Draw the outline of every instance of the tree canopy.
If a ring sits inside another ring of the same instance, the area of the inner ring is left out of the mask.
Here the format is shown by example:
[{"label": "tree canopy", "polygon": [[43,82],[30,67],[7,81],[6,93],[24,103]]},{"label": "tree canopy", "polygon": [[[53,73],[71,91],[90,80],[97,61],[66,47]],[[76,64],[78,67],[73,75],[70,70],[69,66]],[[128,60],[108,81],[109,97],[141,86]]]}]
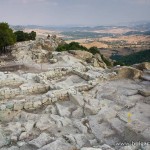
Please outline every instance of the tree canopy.
[{"label": "tree canopy", "polygon": [[9,27],[8,23],[6,23],[2,22],[1,24],[0,22],[0,53],[6,53],[8,51],[7,47],[14,44],[16,42],[16,38],[14,34],[12,29]]},{"label": "tree canopy", "polygon": [[146,62],[150,62],[150,50],[148,50],[150,49],[138,52],[128,55],[124,56],[118,55],[111,56],[111,60],[112,59],[117,61],[113,64],[116,65],[132,65],[138,63]]},{"label": "tree canopy", "polygon": [[16,36],[17,42],[27,41],[31,40],[35,40],[36,36],[36,32],[32,31],[31,33],[27,33],[22,31],[17,31],[14,33]]},{"label": "tree canopy", "polygon": [[61,52],[62,51],[76,50],[86,50],[87,52],[88,49],[86,47],[82,46],[77,42],[72,42],[68,44],[66,43],[62,45],[59,45],[56,50],[57,51]]}]

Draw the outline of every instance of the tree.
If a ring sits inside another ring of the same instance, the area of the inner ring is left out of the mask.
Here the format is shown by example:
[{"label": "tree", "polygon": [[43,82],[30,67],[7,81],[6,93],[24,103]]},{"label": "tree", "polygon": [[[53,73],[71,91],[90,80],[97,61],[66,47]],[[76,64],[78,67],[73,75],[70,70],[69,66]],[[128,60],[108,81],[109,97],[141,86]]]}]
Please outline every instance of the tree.
[{"label": "tree", "polygon": [[85,50],[85,51],[89,50],[85,47],[81,45],[77,42],[72,42],[68,44],[66,43],[58,46],[56,50],[57,51],[61,52],[62,51],[76,50]]},{"label": "tree", "polygon": [[0,23],[0,52],[3,53],[7,53],[8,52],[8,48],[7,47],[14,44],[16,42],[16,38],[14,34],[12,29],[9,27],[8,23],[2,23],[4,22]]},{"label": "tree", "polygon": [[36,36],[36,32],[32,31],[31,33],[27,33],[22,31],[16,31],[15,33],[17,40],[17,42],[27,41],[31,40],[35,40]]},{"label": "tree", "polygon": [[22,42],[20,41],[25,41],[25,36],[23,31],[16,31],[15,33],[17,40],[17,41]]},{"label": "tree", "polygon": [[33,32],[29,33],[30,40],[35,40],[36,36],[36,32],[32,31]]},{"label": "tree", "polygon": [[89,49],[89,53],[90,51],[93,55],[99,53],[100,55],[100,50],[96,47],[92,47]]}]

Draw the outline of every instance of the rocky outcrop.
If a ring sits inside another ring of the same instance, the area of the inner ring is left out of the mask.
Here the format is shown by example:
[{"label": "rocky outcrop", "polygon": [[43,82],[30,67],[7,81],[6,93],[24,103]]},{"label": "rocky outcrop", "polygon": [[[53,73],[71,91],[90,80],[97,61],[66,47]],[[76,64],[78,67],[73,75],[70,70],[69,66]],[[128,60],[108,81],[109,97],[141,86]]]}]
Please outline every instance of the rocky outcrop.
[{"label": "rocky outcrop", "polygon": [[17,60],[23,62],[30,62],[34,61],[38,63],[48,62],[52,51],[54,51],[60,43],[61,44],[65,42],[61,39],[56,37],[55,38],[51,36],[49,39],[43,39],[41,38],[34,41],[30,41],[22,42],[15,44],[15,45],[13,49],[12,54],[16,59]]},{"label": "rocky outcrop", "polygon": [[123,67],[116,68],[114,71],[116,72],[119,78],[123,78],[136,79],[140,78],[142,74],[142,71],[139,70],[132,67],[123,66]]},{"label": "rocky outcrop", "polygon": [[150,70],[150,63],[148,62],[144,62],[142,63],[133,65],[134,68],[135,66],[135,68],[143,71],[144,70]]},{"label": "rocky outcrop", "polygon": [[[60,53],[56,52],[52,52],[52,60],[45,65],[42,66],[48,70],[31,73],[30,70],[27,72],[22,71],[6,72],[0,72],[0,150],[74,150],[82,149],[83,150],[111,150],[142,149],[147,150],[149,145],[136,144],[138,145],[123,145],[125,141],[129,143],[134,142],[148,142],[150,139],[150,127],[149,112],[150,108],[149,93],[149,81],[142,78],[145,74],[149,78],[149,70],[141,71],[132,67],[122,67],[111,69],[103,69],[100,67],[95,67],[90,63],[84,63],[84,61],[75,57],[71,54],[67,52]],[[103,63],[99,56],[93,56],[98,58],[91,58],[97,61]]]},{"label": "rocky outcrop", "polygon": [[88,60],[92,59],[93,56],[92,53],[86,51],[80,50],[71,50],[68,52],[74,55],[74,57],[75,57],[79,59],[81,59],[85,61],[88,59],[90,59]]},{"label": "rocky outcrop", "polygon": [[93,55],[92,53],[86,51],[78,50],[70,50],[69,53],[73,54],[73,56],[82,60],[86,62],[91,64],[92,66],[97,67],[105,68],[106,70],[107,66],[102,59],[100,55],[101,54],[97,54]]}]

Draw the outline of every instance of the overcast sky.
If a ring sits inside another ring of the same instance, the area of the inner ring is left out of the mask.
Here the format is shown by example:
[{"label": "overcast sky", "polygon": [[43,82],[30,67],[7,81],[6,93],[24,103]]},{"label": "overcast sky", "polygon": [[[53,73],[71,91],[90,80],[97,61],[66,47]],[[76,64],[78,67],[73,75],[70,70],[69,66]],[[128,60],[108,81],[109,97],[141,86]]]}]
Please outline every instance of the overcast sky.
[{"label": "overcast sky", "polygon": [[25,25],[29,24],[40,25],[101,25],[114,24],[122,22],[128,22],[145,20],[150,20],[150,0],[0,0],[0,22],[7,22],[10,24],[16,24]]}]

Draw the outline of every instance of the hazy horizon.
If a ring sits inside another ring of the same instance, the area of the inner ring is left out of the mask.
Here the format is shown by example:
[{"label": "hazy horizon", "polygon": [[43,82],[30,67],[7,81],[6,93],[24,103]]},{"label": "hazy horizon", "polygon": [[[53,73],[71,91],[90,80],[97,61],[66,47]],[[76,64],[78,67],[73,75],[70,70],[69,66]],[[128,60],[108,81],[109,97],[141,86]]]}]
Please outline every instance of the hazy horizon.
[{"label": "hazy horizon", "polygon": [[144,21],[150,21],[150,0],[74,0],[19,0],[0,0],[0,22],[7,22],[12,25],[37,25],[44,26],[42,25],[59,26],[70,26],[74,25],[81,26],[87,26],[108,25],[112,25],[131,22]]}]

